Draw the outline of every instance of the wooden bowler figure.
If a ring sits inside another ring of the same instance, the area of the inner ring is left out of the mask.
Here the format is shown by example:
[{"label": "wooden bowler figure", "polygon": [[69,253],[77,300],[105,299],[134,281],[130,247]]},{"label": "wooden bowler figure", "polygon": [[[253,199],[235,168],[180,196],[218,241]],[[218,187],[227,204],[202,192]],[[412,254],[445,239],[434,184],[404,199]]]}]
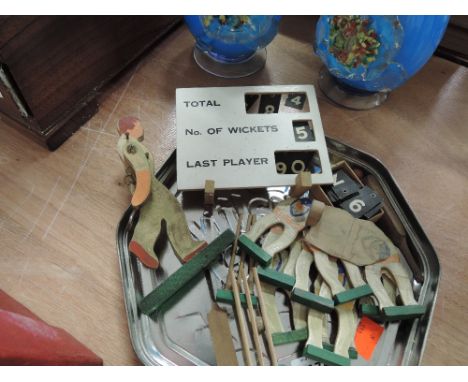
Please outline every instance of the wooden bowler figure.
[{"label": "wooden bowler figure", "polygon": [[119,122],[118,131],[120,135],[117,147],[120,156],[124,164],[127,176],[130,180],[130,189],[132,193],[131,205],[135,208],[139,208],[139,218],[129,245],[130,252],[139,258],[149,268],[159,268],[159,260],[154,250],[154,246],[161,233],[162,221],[166,223],[167,235],[175,253],[182,262],[186,262],[206,246],[206,242],[193,240],[189,231],[183,211],[175,196],[161,183],[154,176],[154,167],[153,156],[141,142],[143,138],[143,129],[139,120],[133,117],[124,117]]}]

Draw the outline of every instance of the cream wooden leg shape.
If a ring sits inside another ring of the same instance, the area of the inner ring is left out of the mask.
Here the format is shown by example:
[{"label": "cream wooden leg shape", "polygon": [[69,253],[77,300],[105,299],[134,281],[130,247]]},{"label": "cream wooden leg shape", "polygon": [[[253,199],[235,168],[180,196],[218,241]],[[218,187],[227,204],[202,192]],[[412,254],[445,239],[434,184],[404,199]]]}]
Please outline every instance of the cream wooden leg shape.
[{"label": "cream wooden leg shape", "polygon": [[[320,349],[324,348],[323,347],[323,337],[328,335],[327,334],[323,324],[325,316],[325,313],[318,311],[314,309],[309,309],[308,314],[307,320],[308,328],[308,338],[305,346],[312,345]],[[322,282],[319,287],[315,289],[315,293],[322,297],[327,297],[332,294],[329,293],[329,289],[326,283]]]},{"label": "cream wooden leg shape", "polygon": [[272,333],[284,332],[284,327],[280,317],[276,301],[276,287],[267,283],[261,282],[262,291],[265,303],[266,313],[269,319],[270,329]]},{"label": "cream wooden leg shape", "polygon": [[389,297],[395,306],[397,304],[396,300],[398,291],[396,282],[395,281],[389,272],[384,268],[382,270],[382,280],[384,288],[386,291]]},{"label": "cream wooden leg shape", "polygon": [[[349,349],[353,344],[357,324],[354,313],[354,300],[346,303],[338,305],[335,307],[338,317],[338,330],[334,350],[335,353],[343,357],[349,358]],[[336,262],[330,262],[334,277],[338,278],[338,267]]]},{"label": "cream wooden leg shape", "polygon": [[343,260],[342,259],[342,263],[344,266],[351,285],[354,288],[360,287],[366,285],[366,283],[362,276],[360,269],[358,266],[347,261]]},{"label": "cream wooden leg shape", "polygon": [[393,302],[392,302],[384,288],[380,279],[381,275],[381,265],[376,264],[369,266],[365,267],[365,277],[368,283],[371,287],[374,293],[374,294],[378,301],[380,309],[385,307],[394,306]]},{"label": "cream wooden leg shape", "polygon": [[382,267],[389,271],[393,279],[396,283],[399,293],[404,305],[415,305],[418,303],[415,299],[411,283],[407,272],[401,263],[391,263]]},{"label": "cream wooden leg shape", "polygon": [[[407,271],[399,261],[385,261],[365,268],[365,272],[366,280],[372,288],[379,303],[379,307],[383,314],[384,319],[393,321],[407,319],[417,318],[425,313],[425,306],[419,305],[415,299],[409,275]],[[381,281],[381,277],[383,272],[395,283],[399,292],[402,301],[404,305],[400,306],[396,306],[390,297]]]},{"label": "cream wooden leg shape", "polygon": [[[345,291],[344,286],[340,282],[338,278],[338,272],[336,266],[336,262],[330,261],[329,256],[318,249],[314,249],[314,257],[316,266],[320,274],[331,290],[332,295],[334,296],[337,294]],[[336,267],[336,272],[334,271]]]},{"label": "cream wooden leg shape", "polygon": [[[327,328],[324,324],[325,314],[314,309],[310,309],[308,315],[308,334],[309,336],[304,351],[304,355],[309,358],[311,358],[329,365],[350,365],[350,361],[348,355],[342,356],[332,351],[323,348],[324,339],[328,340]],[[319,297],[327,298],[331,298],[331,290],[325,282],[322,282],[319,293]]]},{"label": "cream wooden leg shape", "polygon": [[262,247],[268,254],[273,255],[289,247],[293,243],[297,236],[298,232],[290,226],[284,225],[283,227],[283,231],[280,237],[279,237],[273,242],[268,245],[263,245]]},{"label": "cream wooden leg shape", "polygon": [[305,217],[300,221],[295,221],[293,217],[290,214],[290,205],[278,205],[271,214],[266,215],[256,222],[246,235],[251,240],[254,242],[258,240],[262,234],[275,225],[281,225],[283,229],[282,233],[276,240],[262,245],[263,249],[272,256],[282,250],[287,248],[292,245],[299,232],[305,228]]},{"label": "cream wooden leg shape", "polygon": [[346,261],[342,261],[346,269],[349,278],[350,278],[353,288],[347,289],[343,286],[338,277],[335,273],[334,268],[336,265],[336,261],[332,260],[328,255],[317,249],[313,250],[317,268],[319,272],[331,289],[334,300],[336,305],[343,304],[357,299],[372,294],[372,290],[369,285],[366,284],[362,277],[358,266]]},{"label": "cream wooden leg shape", "polygon": [[[314,259],[311,253],[307,251],[302,249],[302,246],[299,242],[299,247],[297,253],[298,255],[296,259],[294,271],[294,275],[296,279],[295,287],[305,290],[309,290],[309,272]],[[308,314],[309,308],[306,306],[297,302],[293,301],[292,305],[294,324],[296,330],[304,328],[307,326]]]},{"label": "cream wooden leg shape", "polygon": [[283,271],[284,273],[295,277],[296,275],[296,264],[302,250],[302,245],[300,240],[296,240],[293,244],[290,251],[286,265]]},{"label": "cream wooden leg shape", "polygon": [[256,222],[250,229],[246,234],[247,237],[253,241],[256,242],[262,235],[265,232],[270,228],[276,225],[281,224],[275,215],[271,213],[263,217]]},{"label": "cream wooden leg shape", "polygon": [[[284,328],[278,309],[276,301],[276,293],[277,287],[273,285],[261,282],[261,287],[262,289],[266,312],[269,320],[270,329],[271,333],[284,332]],[[276,241],[281,237],[282,233],[282,229],[272,229],[266,236],[262,248],[267,247]],[[275,254],[270,253],[271,256]]]}]

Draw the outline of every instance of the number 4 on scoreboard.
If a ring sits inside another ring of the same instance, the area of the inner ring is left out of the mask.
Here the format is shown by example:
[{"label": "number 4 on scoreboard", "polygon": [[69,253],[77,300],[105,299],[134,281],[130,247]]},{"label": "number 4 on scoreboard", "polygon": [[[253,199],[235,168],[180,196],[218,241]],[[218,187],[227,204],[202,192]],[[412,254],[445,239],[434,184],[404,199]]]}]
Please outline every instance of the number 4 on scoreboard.
[{"label": "number 4 on scoreboard", "polygon": [[285,105],[299,110],[303,110],[305,102],[306,102],[306,94],[304,93],[289,93],[286,100]]}]

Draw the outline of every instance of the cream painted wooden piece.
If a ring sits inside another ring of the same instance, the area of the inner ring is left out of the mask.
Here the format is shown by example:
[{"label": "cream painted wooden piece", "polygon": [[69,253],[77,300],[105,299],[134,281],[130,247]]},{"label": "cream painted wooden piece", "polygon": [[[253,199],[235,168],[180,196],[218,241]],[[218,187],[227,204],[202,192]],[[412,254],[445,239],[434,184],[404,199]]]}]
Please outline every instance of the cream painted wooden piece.
[{"label": "cream painted wooden piece", "polygon": [[388,272],[388,274],[395,283],[401,298],[404,305],[417,305],[412,286],[409,273],[403,266],[398,258],[392,258],[392,261],[386,261],[365,267],[365,276],[368,283],[374,291],[374,293],[378,300],[380,309],[386,307],[390,307],[395,305],[394,303],[388,294],[381,281],[381,275],[384,270]]},{"label": "cream painted wooden piece", "polygon": [[[324,326],[324,322],[326,318],[326,314],[320,311],[313,309],[308,309],[308,338],[306,342],[306,346],[311,345],[315,346],[319,348],[323,348],[323,344],[324,338],[328,338],[326,323]],[[325,282],[317,282],[313,284],[315,288],[315,293],[322,297],[327,298],[331,298],[331,293],[328,286]]]},{"label": "cream painted wooden piece", "polygon": [[[262,287],[264,303],[265,307],[265,311],[268,317],[269,322],[272,333],[284,332],[284,328],[279,312],[276,300],[276,295],[277,287],[273,285],[263,282],[261,282],[261,287]],[[270,244],[276,242],[282,234],[282,229],[271,229],[265,237],[262,247],[264,249],[270,246]],[[257,225],[260,221],[260,220],[256,222]]]},{"label": "cream painted wooden piece", "polygon": [[[357,323],[354,311],[355,300],[335,306],[338,318],[338,329],[334,348],[334,352],[344,357],[349,358],[349,348],[353,345],[355,333],[357,327]],[[338,280],[338,266],[336,261],[330,261],[330,274],[334,279]]]},{"label": "cream painted wooden piece", "polygon": [[324,280],[330,288],[333,296],[346,290],[339,280],[337,271],[335,272],[336,265],[336,261],[330,260],[329,256],[318,249],[314,249],[313,254],[316,266],[320,274]]},{"label": "cream painted wooden piece", "polygon": [[268,349],[270,360],[271,365],[277,365],[277,360],[276,351],[273,343],[272,336],[272,330],[270,326],[270,322],[264,298],[265,294],[263,292],[259,277],[256,268],[252,266],[252,270],[251,270],[255,285],[257,293],[257,297],[260,305],[261,315],[262,313],[264,331]]},{"label": "cream painted wooden piece", "polygon": [[[312,254],[308,251],[303,249],[301,244],[300,252],[295,264],[295,275],[296,279],[295,288],[303,289],[309,291],[309,275],[310,269],[314,260]],[[309,309],[308,307],[304,305],[294,301],[292,301],[293,316],[295,328],[295,330],[303,328],[307,326],[307,320]]]},{"label": "cream painted wooden piece", "polygon": [[130,252],[137,256],[145,265],[151,268],[159,268],[159,262],[158,256],[154,251],[154,245],[160,235],[163,221],[165,221],[168,238],[176,254],[182,262],[186,262],[208,244],[204,241],[197,241],[193,239],[188,228],[184,213],[180,204],[173,194],[160,182],[153,175],[154,167],[153,158],[148,149],[138,140],[127,134],[122,134],[119,139],[117,147],[120,155],[135,174],[136,185],[135,192],[132,197],[132,205],[139,208],[139,217],[129,245]]}]

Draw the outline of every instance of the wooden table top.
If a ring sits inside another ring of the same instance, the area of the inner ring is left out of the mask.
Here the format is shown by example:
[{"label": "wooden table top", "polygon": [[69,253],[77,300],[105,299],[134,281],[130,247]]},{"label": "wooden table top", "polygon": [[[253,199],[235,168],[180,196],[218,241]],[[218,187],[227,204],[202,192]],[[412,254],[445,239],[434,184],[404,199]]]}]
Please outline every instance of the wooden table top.
[{"label": "wooden table top", "polygon": [[[321,63],[312,50],[314,20],[303,16],[283,19],[281,32],[268,48],[267,65],[262,71],[248,78],[232,80],[218,78],[201,71],[192,58],[193,38],[183,25],[102,93],[100,111],[56,152],[48,152],[0,120],[2,135],[0,142],[0,242],[3,249],[0,258],[0,288],[13,296],[50,324],[64,328],[102,357],[107,365],[139,365],[130,343],[115,241],[117,223],[129,203],[129,193],[123,182],[123,170],[115,148],[117,137],[115,130],[119,117],[126,115],[137,115],[146,127],[145,143],[155,154],[156,168],[166,160],[176,145],[175,106],[175,89],[181,87],[229,86],[284,84],[316,84]],[[464,279],[468,269],[468,180],[468,69],[435,56],[420,72],[391,94],[387,102],[380,107],[369,111],[352,111],[334,106],[317,90],[318,102],[326,134],[373,155],[381,160],[394,177],[438,254],[442,272],[438,298],[422,365],[468,364],[468,326],[466,317],[468,302],[468,285]]]}]

